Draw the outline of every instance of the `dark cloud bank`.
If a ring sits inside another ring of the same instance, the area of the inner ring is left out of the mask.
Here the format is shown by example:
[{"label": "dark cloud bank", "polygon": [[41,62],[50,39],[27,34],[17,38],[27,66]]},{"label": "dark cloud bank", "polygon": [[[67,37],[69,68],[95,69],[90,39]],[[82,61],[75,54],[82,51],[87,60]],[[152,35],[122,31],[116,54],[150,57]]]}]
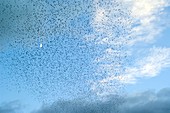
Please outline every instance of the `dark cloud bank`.
[{"label": "dark cloud bank", "polygon": [[0,113],[23,113],[21,111],[22,107],[20,103],[17,101],[11,101],[13,102],[5,103],[0,104]]},{"label": "dark cloud bank", "polygon": [[[141,93],[125,96],[125,98],[123,99],[117,98],[119,97],[112,96],[106,101],[99,101],[87,102],[78,99],[73,101],[59,101],[55,102],[51,105],[46,105],[42,106],[39,110],[31,112],[34,113],[170,113],[170,88],[166,88],[159,91],[160,92],[146,91]],[[13,106],[10,102],[7,109],[7,105],[5,106],[1,106],[0,109],[0,113],[17,113],[16,111],[18,107],[10,107]]]}]

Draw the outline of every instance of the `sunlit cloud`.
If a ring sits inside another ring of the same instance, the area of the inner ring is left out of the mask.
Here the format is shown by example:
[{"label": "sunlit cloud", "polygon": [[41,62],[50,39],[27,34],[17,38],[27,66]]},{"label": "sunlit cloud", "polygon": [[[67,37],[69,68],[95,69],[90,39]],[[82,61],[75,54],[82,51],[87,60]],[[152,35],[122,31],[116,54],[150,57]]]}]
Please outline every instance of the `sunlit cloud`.
[{"label": "sunlit cloud", "polygon": [[[92,26],[95,32],[92,34],[86,36],[87,41],[92,40],[98,45],[103,46],[110,46],[104,50],[103,49],[103,53],[96,57],[94,61],[98,66],[96,70],[96,74],[100,79],[92,84],[91,89],[99,95],[103,95],[116,94],[120,88],[122,84],[135,84],[139,79],[146,78],[154,77],[158,75],[163,68],[169,67],[170,53],[170,48],[165,48],[157,47],[159,48],[146,49],[145,52],[149,51],[150,53],[139,59],[133,59],[134,63],[133,65],[129,66],[126,65],[126,58],[133,56],[133,49],[134,51],[133,45],[137,45],[139,43],[153,43],[156,39],[159,34],[166,28],[160,25],[166,20],[162,20],[163,13],[165,8],[169,6],[170,4],[167,0],[155,0],[154,2],[150,0],[122,0],[118,3],[117,7],[113,7],[99,5],[101,0],[94,0],[94,6],[96,10],[94,14],[94,18],[92,22]],[[114,11],[117,8],[119,12]],[[117,86],[112,85],[117,83]],[[119,29],[121,25],[121,29]]]},{"label": "sunlit cloud", "polygon": [[170,67],[170,48],[153,48],[149,50],[150,54],[147,56],[136,62],[133,67],[128,67],[123,75],[118,76],[114,76],[114,75],[104,79],[99,82],[101,83],[105,83],[105,84],[114,80],[118,81],[125,84],[132,84],[136,83],[138,79],[155,77],[155,76],[159,75],[160,72],[165,68]]},{"label": "sunlit cloud", "polygon": [[163,11],[166,7],[170,5],[168,1],[166,0],[155,0],[154,2],[151,0],[130,0],[127,2],[131,2],[132,6],[131,7],[131,15],[134,19],[134,23],[135,25],[132,29],[132,31],[131,36],[135,38],[129,42],[129,45],[133,45],[138,42],[153,42],[157,35],[159,35],[161,32],[165,27],[163,27],[159,24],[165,22],[165,20],[162,20],[161,17],[163,15]]}]

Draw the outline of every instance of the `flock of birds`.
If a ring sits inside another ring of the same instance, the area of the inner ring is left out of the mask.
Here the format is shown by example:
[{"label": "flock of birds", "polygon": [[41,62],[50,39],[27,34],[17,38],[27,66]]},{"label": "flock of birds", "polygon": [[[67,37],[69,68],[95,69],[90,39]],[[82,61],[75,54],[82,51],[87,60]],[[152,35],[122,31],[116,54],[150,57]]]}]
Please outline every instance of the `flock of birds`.
[{"label": "flock of birds", "polygon": [[[3,76],[0,85],[4,80],[9,82],[3,84],[11,84],[19,90],[23,90],[27,89],[41,99],[47,99],[61,96],[69,98],[77,97],[81,95],[85,95],[88,93],[95,93],[100,94],[108,91],[108,87],[110,88],[110,82],[104,86],[101,85],[97,82],[111,75],[119,76],[125,68],[127,58],[126,45],[131,38],[129,35],[131,19],[129,15],[130,13],[126,7],[118,0],[0,0],[0,63],[5,71],[6,70],[7,74]],[[100,8],[105,10],[102,12],[103,18],[99,21],[95,19],[98,15],[96,10],[100,9]],[[111,86],[113,86],[110,90],[115,89],[119,89],[121,84],[116,80]],[[98,89],[93,91],[90,85],[91,85]],[[109,93],[116,92],[114,91]]]}]

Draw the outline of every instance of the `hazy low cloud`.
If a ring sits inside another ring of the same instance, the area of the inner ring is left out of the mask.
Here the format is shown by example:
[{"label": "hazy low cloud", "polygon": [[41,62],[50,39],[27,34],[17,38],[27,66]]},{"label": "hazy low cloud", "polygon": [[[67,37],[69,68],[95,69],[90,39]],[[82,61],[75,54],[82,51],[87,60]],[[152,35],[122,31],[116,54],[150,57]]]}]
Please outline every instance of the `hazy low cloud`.
[{"label": "hazy low cloud", "polygon": [[13,102],[5,103],[0,104],[0,113],[20,113],[21,105],[18,101],[11,101]]},{"label": "hazy low cloud", "polygon": [[107,101],[103,101],[99,100],[94,102],[88,101],[75,100],[73,101],[59,101],[54,103],[50,106],[46,107],[43,107],[39,110],[32,113],[110,113],[117,112],[119,110],[118,107],[123,101],[119,98],[112,97],[108,100]]},{"label": "hazy low cloud", "polygon": [[160,90],[160,91],[156,93],[152,91],[146,91],[142,93],[140,93],[133,95],[127,97],[126,100],[126,101],[121,108],[121,113],[170,113],[170,89],[164,89]]},{"label": "hazy low cloud", "polygon": [[[79,99],[70,101],[57,101],[55,102],[51,105],[44,105],[38,110],[31,112],[32,113],[170,113],[170,88],[165,88],[157,92],[149,90],[144,92],[138,93],[128,94],[130,95],[125,96],[125,98],[121,98],[118,96],[111,96],[107,99],[103,100],[92,101],[92,100],[87,101]],[[21,105],[16,101],[15,101],[8,103],[4,103],[0,105],[0,113],[20,113],[21,111]]]},{"label": "hazy low cloud", "polygon": [[170,90],[168,87],[167,89],[163,89],[158,92],[151,91],[147,91],[140,93],[138,93],[131,95],[126,96],[125,99],[123,99],[112,97],[107,100],[108,101],[103,101],[87,102],[79,100],[71,101],[61,101],[53,103],[51,106],[43,106],[40,110],[32,112],[35,113],[118,113],[116,112],[123,113],[170,113]]}]

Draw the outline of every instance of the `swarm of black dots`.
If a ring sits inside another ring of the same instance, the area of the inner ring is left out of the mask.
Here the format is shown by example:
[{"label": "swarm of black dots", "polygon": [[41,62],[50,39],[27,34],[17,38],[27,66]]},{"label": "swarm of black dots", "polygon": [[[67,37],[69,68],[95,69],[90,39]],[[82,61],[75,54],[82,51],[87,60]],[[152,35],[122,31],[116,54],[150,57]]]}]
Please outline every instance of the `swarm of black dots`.
[{"label": "swarm of black dots", "polygon": [[127,58],[126,48],[125,47],[127,42],[132,39],[128,35],[130,28],[131,19],[129,15],[130,13],[124,4],[117,0],[1,0],[0,5],[0,62],[5,70],[9,73],[3,77],[1,84],[7,84],[3,82],[4,81],[8,80],[11,85],[21,91],[25,88],[34,95],[37,95],[37,98],[41,99],[54,98],[56,94],[66,96],[71,94],[73,98],[79,95],[87,96],[88,95],[100,95],[110,93],[114,93],[110,90],[115,88],[118,94],[122,85],[118,81],[109,83],[104,86],[100,85],[99,81],[111,75],[118,76],[124,71]]}]

